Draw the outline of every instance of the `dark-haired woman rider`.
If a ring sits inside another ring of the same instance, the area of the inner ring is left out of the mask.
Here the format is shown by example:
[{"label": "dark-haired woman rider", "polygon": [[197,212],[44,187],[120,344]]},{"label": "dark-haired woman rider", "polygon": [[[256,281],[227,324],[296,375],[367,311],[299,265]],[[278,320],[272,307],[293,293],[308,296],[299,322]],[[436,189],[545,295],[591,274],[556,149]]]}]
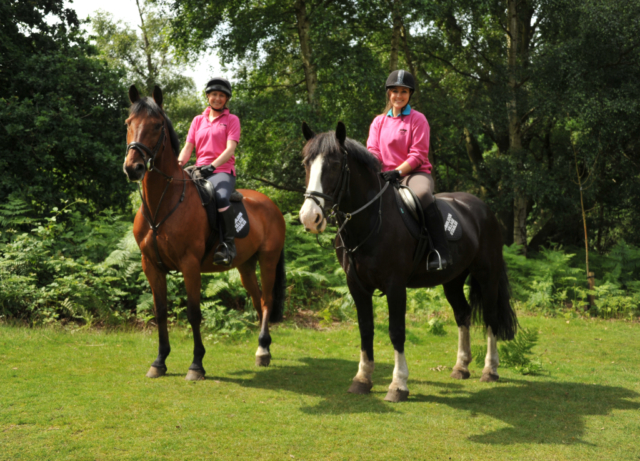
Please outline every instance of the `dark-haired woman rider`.
[{"label": "dark-haired woman rider", "polygon": [[193,120],[187,136],[187,141],[178,158],[179,165],[184,165],[190,160],[194,146],[196,150],[196,167],[200,167],[200,171],[214,187],[217,207],[222,220],[224,231],[224,238],[214,254],[214,263],[221,265],[230,265],[236,254],[234,239],[236,234],[229,198],[235,187],[236,178],[235,161],[234,153],[240,138],[241,131],[240,122],[237,116],[230,114],[226,104],[232,95],[230,82],[223,78],[214,78],[207,83],[205,90],[209,105],[201,115],[196,116]]},{"label": "dark-haired woman rider", "polygon": [[415,89],[415,80],[413,75],[404,70],[396,70],[390,74],[386,81],[387,104],[383,113],[375,118],[371,124],[367,147],[382,163],[382,175],[386,181],[400,180],[403,185],[410,187],[419,199],[425,213],[426,225],[434,246],[440,256],[441,262],[434,254],[428,261],[428,270],[443,269],[451,262],[441,214],[436,206],[434,197],[435,183],[431,174],[432,166],[428,159],[430,130],[426,117],[408,104]]}]

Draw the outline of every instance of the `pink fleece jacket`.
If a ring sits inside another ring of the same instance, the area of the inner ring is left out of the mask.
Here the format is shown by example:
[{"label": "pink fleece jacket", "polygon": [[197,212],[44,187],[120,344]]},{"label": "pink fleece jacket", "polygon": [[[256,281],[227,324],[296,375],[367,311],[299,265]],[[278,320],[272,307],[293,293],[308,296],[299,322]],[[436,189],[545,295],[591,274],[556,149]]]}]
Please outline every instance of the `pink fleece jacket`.
[{"label": "pink fleece jacket", "polygon": [[[207,107],[201,115],[196,116],[193,120],[187,136],[187,142],[194,144],[196,149],[196,166],[209,165],[226,149],[228,140],[239,142],[240,138],[241,130],[239,119],[236,115],[230,114],[228,109],[225,109],[222,114],[211,122],[209,122],[209,117],[210,107]],[[230,173],[236,176],[235,165],[235,156],[232,156],[226,163],[216,168],[216,172]]]},{"label": "pink fleece jacket", "polygon": [[402,116],[394,117],[387,114],[377,116],[371,124],[366,148],[373,153],[381,162],[383,166],[382,171],[388,171],[396,168],[406,160],[412,168],[412,172],[420,172],[431,173],[432,166],[428,158],[429,148],[430,128],[426,117],[421,113],[407,106],[403,112]]}]

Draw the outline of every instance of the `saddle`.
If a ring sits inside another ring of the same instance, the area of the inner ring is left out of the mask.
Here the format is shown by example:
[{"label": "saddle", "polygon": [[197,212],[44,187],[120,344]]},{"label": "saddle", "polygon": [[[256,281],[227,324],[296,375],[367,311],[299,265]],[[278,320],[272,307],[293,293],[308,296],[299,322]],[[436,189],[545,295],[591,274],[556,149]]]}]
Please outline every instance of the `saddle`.
[{"label": "saddle", "polygon": [[[219,238],[222,242],[222,230],[218,223],[218,213],[215,198],[215,191],[212,184],[202,176],[200,170],[193,166],[189,166],[184,170],[196,186],[200,199],[202,205],[205,209],[210,227],[211,233],[207,240],[204,254],[202,260],[206,257],[213,247],[215,241]],[[231,208],[233,213],[236,233],[235,239],[246,238],[250,230],[249,218],[243,202],[244,196],[235,189],[230,196]]]},{"label": "saddle", "polygon": [[[421,205],[416,195],[406,186],[395,188],[396,194],[396,199],[402,218],[413,237],[417,239],[422,234],[420,224],[424,222],[424,217],[421,217],[422,211]],[[436,198],[435,200],[437,207],[441,214],[444,222],[445,232],[448,241],[458,241],[462,236],[462,227],[457,213],[453,208],[450,203],[453,199],[447,198]]]}]

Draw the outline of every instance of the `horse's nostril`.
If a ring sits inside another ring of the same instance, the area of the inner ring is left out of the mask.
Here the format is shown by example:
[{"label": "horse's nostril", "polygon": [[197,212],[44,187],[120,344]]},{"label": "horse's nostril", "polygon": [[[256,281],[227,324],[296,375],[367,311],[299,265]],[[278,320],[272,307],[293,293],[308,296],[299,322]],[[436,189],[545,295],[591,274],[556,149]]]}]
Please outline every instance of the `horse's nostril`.
[{"label": "horse's nostril", "polygon": [[137,164],[136,164],[134,169],[135,169],[136,172],[139,172],[143,170],[144,169],[144,165],[143,165],[139,163]]},{"label": "horse's nostril", "polygon": [[315,222],[316,224],[319,223],[321,217],[318,213],[316,216]]}]

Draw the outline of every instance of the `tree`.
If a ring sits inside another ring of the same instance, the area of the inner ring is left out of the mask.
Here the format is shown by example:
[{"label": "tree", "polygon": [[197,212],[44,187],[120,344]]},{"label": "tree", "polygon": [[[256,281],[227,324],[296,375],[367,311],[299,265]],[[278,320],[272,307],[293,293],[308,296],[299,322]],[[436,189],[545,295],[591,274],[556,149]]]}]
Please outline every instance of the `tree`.
[{"label": "tree", "polygon": [[125,89],[120,84],[121,75],[96,57],[96,51],[83,37],[75,11],[63,8],[63,0],[36,0],[29,2],[0,2],[0,14],[3,18],[0,30],[0,55],[3,61],[0,76],[0,199],[4,201],[10,193],[20,194],[31,201],[40,213],[65,201],[81,199],[88,202],[84,210],[97,211],[110,206],[124,208],[128,202],[129,189],[123,181],[121,165],[125,144],[123,124],[123,114]]},{"label": "tree", "polygon": [[185,76],[183,71],[188,65],[187,60],[176,52],[169,35],[169,20],[151,3],[142,3],[136,0],[137,8],[140,22],[135,30],[128,24],[115,20],[111,14],[99,10],[91,19],[93,33],[92,38],[104,59],[115,69],[121,70],[124,74],[122,81],[127,87],[133,84],[144,94],[151,95],[156,84],[163,89],[165,108],[181,138],[185,138],[193,117],[202,111],[206,103],[202,93],[197,91],[192,78]]}]

